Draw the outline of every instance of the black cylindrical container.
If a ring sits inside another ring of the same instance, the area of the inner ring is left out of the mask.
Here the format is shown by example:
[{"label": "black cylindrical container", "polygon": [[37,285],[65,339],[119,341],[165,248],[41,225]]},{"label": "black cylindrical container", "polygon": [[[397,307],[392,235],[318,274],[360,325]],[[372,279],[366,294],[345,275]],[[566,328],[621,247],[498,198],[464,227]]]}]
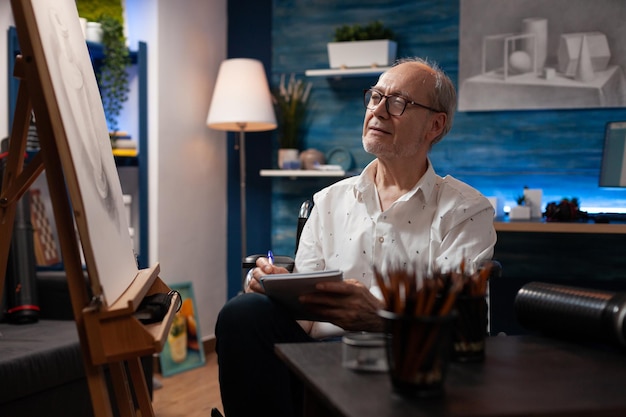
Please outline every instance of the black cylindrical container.
[{"label": "black cylindrical container", "polygon": [[[33,240],[33,228],[30,218],[30,204],[29,195],[25,194],[16,202],[14,224],[6,270],[4,294],[4,304],[6,318],[12,323],[32,323],[38,321],[40,309],[37,302],[36,277],[36,265]],[[5,160],[0,160],[0,188],[1,188],[5,165]],[[0,151],[6,151],[8,147],[8,139],[4,139],[0,145]]]},{"label": "black cylindrical container", "polygon": [[521,288],[515,298],[515,310],[519,323],[527,329],[541,332],[547,335],[561,336],[570,339],[617,344],[626,347],[626,329],[624,319],[626,312],[626,294],[539,282],[531,282]]},{"label": "black cylindrical container", "polygon": [[5,291],[6,291],[7,313],[8,320],[13,323],[30,323],[37,322],[39,318],[39,308],[37,300],[35,261],[33,238],[33,229],[30,217],[29,195],[25,194],[17,203],[15,218],[7,268]]}]

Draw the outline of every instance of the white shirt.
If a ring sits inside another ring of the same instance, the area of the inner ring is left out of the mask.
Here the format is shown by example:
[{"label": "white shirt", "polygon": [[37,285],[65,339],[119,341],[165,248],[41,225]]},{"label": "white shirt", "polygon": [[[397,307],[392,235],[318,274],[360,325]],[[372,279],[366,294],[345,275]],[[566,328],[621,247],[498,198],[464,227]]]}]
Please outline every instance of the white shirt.
[{"label": "white shirt", "polygon": [[[429,160],[427,171],[412,189],[396,201],[387,210],[382,211],[374,180],[378,163],[375,159],[360,175],[342,180],[316,193],[313,198],[314,206],[302,232],[296,257],[295,271],[302,272],[336,269],[342,270],[345,278],[356,278],[380,299],[381,295],[373,274],[374,264],[380,271],[399,262],[413,266],[435,268],[444,271],[457,269],[464,255],[466,265],[474,266],[485,260],[491,259],[496,241],[496,233],[493,225],[494,209],[488,200],[477,190],[450,176],[443,177],[437,176]],[[329,323],[315,322],[310,336],[319,338],[343,333],[342,329]]]}]

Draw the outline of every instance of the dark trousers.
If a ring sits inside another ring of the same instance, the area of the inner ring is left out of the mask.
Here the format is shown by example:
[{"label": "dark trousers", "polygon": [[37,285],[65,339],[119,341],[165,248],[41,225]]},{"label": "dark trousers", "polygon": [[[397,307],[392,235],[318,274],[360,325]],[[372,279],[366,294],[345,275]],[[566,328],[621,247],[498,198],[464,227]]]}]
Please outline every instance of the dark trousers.
[{"label": "dark trousers", "polygon": [[216,348],[219,370],[219,378],[222,402],[226,417],[246,417],[257,416],[288,417],[299,416],[302,412],[302,387],[286,366],[274,353],[274,343],[311,342],[316,340],[308,336],[286,310],[261,294],[250,293],[240,295],[227,302],[219,313],[216,325]]}]

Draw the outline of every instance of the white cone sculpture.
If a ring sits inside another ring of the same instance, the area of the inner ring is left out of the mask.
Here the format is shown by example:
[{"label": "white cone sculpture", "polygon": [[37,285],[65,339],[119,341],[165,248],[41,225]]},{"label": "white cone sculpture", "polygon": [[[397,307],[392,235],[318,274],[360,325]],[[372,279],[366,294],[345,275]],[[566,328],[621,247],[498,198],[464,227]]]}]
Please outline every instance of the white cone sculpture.
[{"label": "white cone sculpture", "polygon": [[582,82],[588,82],[594,79],[595,77],[590,55],[588,42],[587,37],[583,35],[578,59],[578,63],[576,72],[575,77],[576,80]]}]

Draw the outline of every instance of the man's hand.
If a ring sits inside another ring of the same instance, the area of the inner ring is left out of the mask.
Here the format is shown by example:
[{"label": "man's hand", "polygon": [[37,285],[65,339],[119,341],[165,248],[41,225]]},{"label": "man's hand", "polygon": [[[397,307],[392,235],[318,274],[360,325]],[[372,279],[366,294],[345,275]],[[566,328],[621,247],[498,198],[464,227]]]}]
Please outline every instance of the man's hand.
[{"label": "man's hand", "polygon": [[283,267],[279,267],[274,265],[270,262],[268,258],[264,257],[259,257],[256,261],[256,266],[249,275],[249,279],[245,288],[246,293],[250,292],[265,293],[263,286],[260,281],[261,277],[272,274],[282,274],[289,273],[287,269]]},{"label": "man's hand", "polygon": [[306,304],[310,311],[328,321],[348,331],[364,331],[379,332],[383,331],[383,321],[378,315],[377,310],[384,308],[383,302],[375,297],[363,284],[354,279],[347,279],[341,282],[335,282],[317,283],[316,288],[319,292],[304,295],[299,298],[301,303]]}]

